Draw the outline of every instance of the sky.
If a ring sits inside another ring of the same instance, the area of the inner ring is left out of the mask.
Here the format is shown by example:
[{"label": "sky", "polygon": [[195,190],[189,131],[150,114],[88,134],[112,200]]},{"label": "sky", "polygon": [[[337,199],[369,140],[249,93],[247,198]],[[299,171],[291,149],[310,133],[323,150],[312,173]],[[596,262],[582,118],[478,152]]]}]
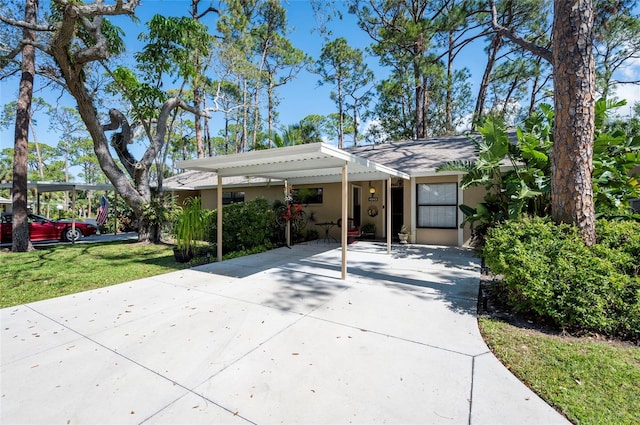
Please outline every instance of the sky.
[{"label": "sky", "polygon": [[[336,111],[335,103],[330,99],[331,86],[317,84],[320,76],[303,70],[297,78],[280,88],[278,94],[281,99],[278,109],[280,125],[284,126],[296,123],[306,116],[312,114],[327,115]],[[314,59],[319,57],[324,40],[317,32],[312,31],[316,24],[313,12],[307,0],[290,0],[284,3],[287,10],[287,17],[292,30],[289,37],[294,46],[304,51]],[[118,18],[114,22],[125,30],[125,41],[129,57],[142,46],[137,39],[138,34],[146,29],[145,23],[156,13],[161,13],[167,16],[186,16],[190,1],[182,0],[142,0],[141,5],[135,10],[140,22],[134,24],[127,18]],[[457,60],[456,68],[468,67],[471,73],[470,83],[475,97],[486,61],[482,42],[478,41],[464,50]],[[371,39],[358,26],[354,16],[344,13],[342,21],[333,21],[330,27],[333,32],[332,37],[345,37],[351,46],[363,49],[371,43]],[[59,137],[49,129],[48,117],[38,117],[36,130],[39,141],[55,146]],[[0,99],[3,104],[16,100],[18,80],[0,82]],[[68,95],[60,97],[59,90],[53,92],[40,89],[33,95],[43,97],[53,104],[57,102],[65,106],[75,106],[73,99]],[[618,92],[618,96],[627,99],[630,105],[640,100],[640,85],[628,86]],[[640,80],[640,59],[622,71],[623,78]],[[0,131],[0,148],[13,146],[13,126]],[[368,63],[378,80],[386,76],[386,70],[379,66],[377,58],[368,56]],[[203,22],[211,28],[215,26],[213,17]],[[40,2],[41,7],[48,7],[46,0]],[[628,114],[629,107],[621,111],[623,116]],[[212,134],[216,134],[219,130],[212,127]],[[36,80],[36,87],[42,87]]]}]

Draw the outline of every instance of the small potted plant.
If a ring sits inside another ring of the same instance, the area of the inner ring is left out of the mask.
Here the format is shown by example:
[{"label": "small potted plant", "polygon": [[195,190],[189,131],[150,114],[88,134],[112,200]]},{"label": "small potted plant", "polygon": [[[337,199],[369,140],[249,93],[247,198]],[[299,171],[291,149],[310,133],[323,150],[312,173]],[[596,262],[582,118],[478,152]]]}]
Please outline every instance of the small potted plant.
[{"label": "small potted plant", "polygon": [[199,198],[188,198],[179,210],[177,214],[174,230],[175,232],[176,246],[173,251],[177,262],[189,262],[194,256],[197,242],[204,240],[205,230],[205,221],[203,212],[201,206],[201,202]]},{"label": "small potted plant", "polygon": [[375,236],[376,229],[376,225],[373,223],[364,223],[361,229],[362,236],[364,237],[373,239]]},{"label": "small potted plant", "polygon": [[409,241],[408,240],[411,235],[408,228],[404,225],[403,224],[398,235],[401,244],[405,244]]}]

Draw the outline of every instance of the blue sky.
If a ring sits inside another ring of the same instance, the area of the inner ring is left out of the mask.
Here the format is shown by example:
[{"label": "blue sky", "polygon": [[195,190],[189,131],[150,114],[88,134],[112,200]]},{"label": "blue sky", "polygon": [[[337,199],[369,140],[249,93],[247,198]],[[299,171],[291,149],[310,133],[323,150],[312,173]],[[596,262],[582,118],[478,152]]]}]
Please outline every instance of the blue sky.
[{"label": "blue sky", "polygon": [[[332,87],[318,85],[318,75],[304,71],[295,79],[278,90],[281,102],[278,108],[280,125],[284,126],[298,122],[308,114],[317,114],[326,115],[335,112],[335,103],[328,98]],[[319,56],[324,41],[318,33],[312,31],[316,24],[311,7],[307,0],[289,0],[286,5],[289,24],[293,29],[290,38],[294,46],[302,50],[315,59]],[[115,18],[114,23],[123,27],[126,33],[126,40],[129,55],[138,50],[141,45],[137,38],[139,33],[146,29],[145,24],[155,13],[161,13],[165,15],[186,16],[190,1],[182,0],[143,0],[136,13],[140,22],[136,25],[127,18]],[[483,42],[479,41],[465,49],[456,62],[457,68],[468,67],[471,72],[472,91],[475,96],[486,60]],[[370,37],[358,28],[354,15],[344,14],[342,21],[333,21],[330,27],[333,32],[332,37],[345,37],[352,47],[364,48],[371,43]],[[56,145],[58,137],[50,131],[47,117],[39,117],[36,130],[39,142]],[[15,100],[17,92],[17,80],[0,83],[0,96],[3,104]],[[631,105],[635,101],[640,101],[640,86],[626,86],[618,95],[629,100]],[[13,127],[0,132],[0,148],[13,146]],[[375,57],[369,57],[369,64],[379,80],[385,76],[385,70],[380,67]],[[59,98],[59,92],[38,91],[34,95],[43,97],[54,105]],[[624,71],[630,76],[640,80],[640,60]],[[68,95],[62,97],[60,101],[65,106],[76,106]],[[211,29],[215,26],[214,17],[204,21]],[[41,2],[41,7],[48,7],[46,0]],[[212,128],[212,134],[217,134],[218,128]],[[41,82],[36,81],[36,87],[40,87]]]}]

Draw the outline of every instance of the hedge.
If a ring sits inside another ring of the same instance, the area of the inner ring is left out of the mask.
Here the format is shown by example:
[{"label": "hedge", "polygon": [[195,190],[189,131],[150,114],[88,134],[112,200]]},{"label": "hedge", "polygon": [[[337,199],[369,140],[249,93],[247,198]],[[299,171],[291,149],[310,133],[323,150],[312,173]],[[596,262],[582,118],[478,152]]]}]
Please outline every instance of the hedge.
[{"label": "hedge", "polygon": [[638,275],[640,268],[640,225],[636,222],[619,222],[598,220],[596,230],[598,236],[596,245],[587,248],[574,226],[553,224],[549,219],[534,218],[508,222],[489,231],[483,253],[487,265],[493,274],[503,276],[500,283],[504,301],[514,312],[535,314],[564,329],[592,332],[634,340],[640,340],[640,279]]}]

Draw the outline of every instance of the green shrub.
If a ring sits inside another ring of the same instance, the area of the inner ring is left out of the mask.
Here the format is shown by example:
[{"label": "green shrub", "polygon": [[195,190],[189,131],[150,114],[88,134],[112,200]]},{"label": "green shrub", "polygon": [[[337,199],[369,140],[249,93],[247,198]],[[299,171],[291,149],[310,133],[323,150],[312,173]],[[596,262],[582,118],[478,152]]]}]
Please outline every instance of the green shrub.
[{"label": "green shrub", "polygon": [[597,245],[594,247],[597,249],[601,248],[608,251],[614,251],[620,254],[618,258],[612,257],[612,261],[617,259],[620,268],[625,270],[625,273],[637,277],[640,273],[640,223],[633,221],[617,221],[597,220],[596,225]]},{"label": "green shrub", "polygon": [[193,254],[195,250],[197,243],[205,239],[207,222],[205,217],[200,198],[187,198],[183,206],[179,208],[179,212],[176,215],[176,221],[174,227],[176,242],[176,248],[181,251],[187,252]]},{"label": "green shrub", "polygon": [[636,339],[640,338],[640,281],[638,277],[638,250],[640,238],[640,229],[636,223],[614,222],[598,222],[599,243],[591,247],[586,247],[574,226],[554,224],[547,219],[536,218],[510,221],[489,231],[483,253],[486,263],[494,274],[503,275],[502,286],[503,301],[516,312],[536,314],[563,328],[596,332]]},{"label": "green shrub", "polygon": [[[266,249],[274,248],[275,217],[270,205],[265,199],[259,198],[254,200],[234,203],[223,207],[223,218],[224,222],[222,240],[224,253],[239,251],[251,251],[259,247]],[[209,219],[208,241],[215,243],[217,239],[217,210],[213,210]]]},{"label": "green shrub", "polygon": [[306,234],[305,239],[306,241],[310,241],[319,239],[319,233],[317,229],[306,229]]}]

